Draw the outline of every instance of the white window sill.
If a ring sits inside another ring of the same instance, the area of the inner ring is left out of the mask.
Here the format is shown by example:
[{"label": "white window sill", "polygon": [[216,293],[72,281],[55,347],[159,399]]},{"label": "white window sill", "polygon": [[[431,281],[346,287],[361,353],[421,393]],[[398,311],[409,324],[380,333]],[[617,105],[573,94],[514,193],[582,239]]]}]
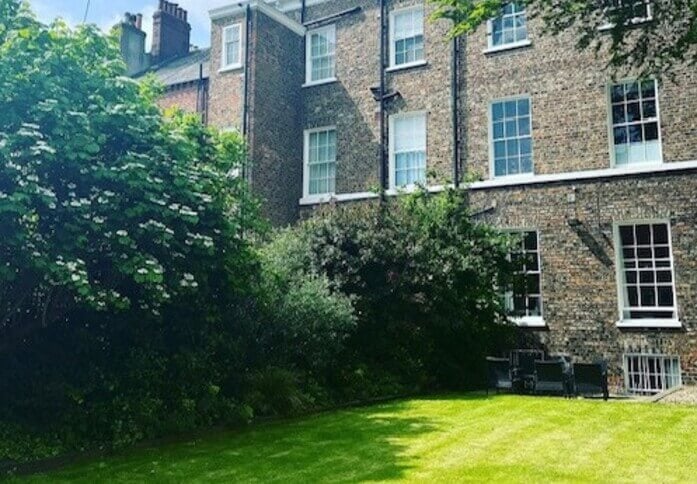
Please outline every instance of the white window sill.
[{"label": "white window sill", "polygon": [[223,67],[218,70],[218,73],[224,73],[239,70],[243,68],[243,64],[234,64],[227,66]]},{"label": "white window sill", "polygon": [[391,66],[386,69],[386,72],[394,72],[407,69],[421,67],[425,66],[429,63],[425,60],[421,60],[419,61]]},{"label": "white window sill", "polygon": [[516,42],[497,46],[491,46],[484,51],[484,54],[488,54],[517,49],[525,47],[532,45],[530,38],[525,40]]},{"label": "white window sill", "polygon": [[526,177],[513,176],[505,177],[498,177],[487,180],[470,183],[468,187],[472,189],[484,189],[497,188],[520,185],[540,184],[617,177],[688,170],[697,170],[697,160],[690,160],[647,165],[642,164],[594,170],[586,170],[538,175],[530,175]]},{"label": "white window sill", "polygon": [[387,196],[397,196],[405,194],[409,194],[414,193],[420,190],[425,188],[429,193],[438,193],[444,191],[446,187],[442,185],[433,185],[425,187],[421,185],[411,185],[400,187],[392,187],[385,191]]},{"label": "white window sill", "polygon": [[[647,17],[636,17],[627,21],[626,24],[630,26],[635,25],[639,25],[653,21],[653,16]],[[597,30],[601,32],[612,30],[616,25],[613,23],[608,22],[597,27]]]},{"label": "white window sill", "polygon": [[503,181],[512,183],[523,182],[529,181],[535,179],[535,173],[527,173],[525,174],[507,175],[499,176],[495,176],[489,181]]},{"label": "white window sill", "polygon": [[334,194],[306,195],[300,199],[299,204],[302,206],[317,205],[327,203],[334,201],[338,202],[342,202],[373,199],[378,197],[378,194],[374,192],[352,192],[354,193]]},{"label": "white window sill", "polygon": [[312,81],[304,83],[301,87],[305,88],[334,83],[338,81],[338,79],[334,77],[330,78],[316,81]]},{"label": "white window sill", "polygon": [[676,319],[625,319],[617,322],[616,324],[618,328],[668,328],[679,329],[683,327],[682,323]]},{"label": "white window sill", "polygon": [[519,318],[510,318],[512,322],[516,325],[520,327],[542,328],[546,328],[547,326],[543,318],[541,317],[523,317]]},{"label": "white window sill", "polygon": [[619,171],[626,171],[631,172],[642,168],[647,169],[658,169],[663,165],[663,161],[653,161],[651,162],[639,162],[620,164],[613,164],[612,169]]}]

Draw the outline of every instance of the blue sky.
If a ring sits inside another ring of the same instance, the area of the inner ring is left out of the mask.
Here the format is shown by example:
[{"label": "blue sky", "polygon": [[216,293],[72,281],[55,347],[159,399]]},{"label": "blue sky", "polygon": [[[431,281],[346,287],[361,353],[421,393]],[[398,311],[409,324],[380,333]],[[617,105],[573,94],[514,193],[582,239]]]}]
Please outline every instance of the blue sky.
[{"label": "blue sky", "polygon": [[[149,45],[152,28],[152,15],[158,4],[158,0],[90,0],[90,6],[87,21],[96,24],[102,29],[107,30],[121,19],[125,12],[140,13],[144,14],[144,29],[148,35],[148,45]],[[189,20],[192,26],[192,43],[201,47],[210,46],[210,31],[208,13],[209,9],[232,3],[234,0],[177,0],[178,4],[189,11]],[[49,22],[57,17],[63,17],[71,26],[82,22],[85,11],[87,0],[28,0],[32,7],[42,21]]]}]

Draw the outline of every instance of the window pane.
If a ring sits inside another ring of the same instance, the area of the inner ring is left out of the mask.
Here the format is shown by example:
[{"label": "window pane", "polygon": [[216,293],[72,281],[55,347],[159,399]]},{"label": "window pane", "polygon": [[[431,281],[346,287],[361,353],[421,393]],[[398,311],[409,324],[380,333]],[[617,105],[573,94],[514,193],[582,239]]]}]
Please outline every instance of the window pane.
[{"label": "window pane", "polygon": [[509,290],[505,299],[507,308],[513,317],[541,316],[542,312],[540,267],[537,231],[519,232],[520,240],[517,250],[509,255],[510,260],[517,269],[513,283]]},{"label": "window pane", "polygon": [[522,41],[527,39],[527,22],[524,7],[509,3],[504,6],[499,17],[491,20],[490,45],[495,46],[504,45]]},{"label": "window pane", "polygon": [[308,158],[307,162],[308,168],[308,190],[310,195],[333,193],[335,185],[336,163],[336,132],[332,129],[311,132],[307,137],[309,145],[307,146]]},{"label": "window pane", "polygon": [[620,165],[635,163],[661,162],[661,149],[659,140],[659,127],[656,119],[658,115],[655,97],[655,81],[647,81],[642,83],[632,82],[619,84],[612,86],[610,92],[612,103],[611,111],[615,164]]},{"label": "window pane", "polygon": [[500,176],[513,175],[521,173],[529,173],[533,172],[530,106],[529,99],[509,100],[492,103],[492,137],[495,141],[493,146],[494,162],[494,176]]},{"label": "window pane", "polygon": [[418,8],[396,13],[392,16],[393,25],[392,30],[392,47],[394,54],[394,65],[398,65],[420,61],[424,59],[423,12],[422,8]]},{"label": "window pane", "polygon": [[396,116],[392,124],[394,130],[393,151],[392,158],[394,165],[394,182],[396,187],[402,187],[417,184],[422,184],[426,182],[426,115],[419,115]]},{"label": "window pane", "polygon": [[[631,310],[625,310],[623,317],[644,319],[651,318],[672,318],[675,314],[674,310],[657,310],[656,308],[673,308],[674,302],[673,273],[669,250],[668,231],[667,224],[658,223],[654,224],[646,223],[642,224],[619,226],[620,236],[622,266],[631,270],[625,270],[621,283],[624,287],[622,292],[624,307]],[[634,260],[638,261],[635,266]]]}]

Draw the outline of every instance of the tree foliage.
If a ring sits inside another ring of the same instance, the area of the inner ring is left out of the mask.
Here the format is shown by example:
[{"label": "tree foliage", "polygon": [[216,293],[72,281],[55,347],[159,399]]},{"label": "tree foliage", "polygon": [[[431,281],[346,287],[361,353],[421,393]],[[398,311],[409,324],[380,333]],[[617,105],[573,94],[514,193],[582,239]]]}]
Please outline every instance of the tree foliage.
[{"label": "tree foliage", "polygon": [[208,284],[209,275],[236,257],[245,257],[246,244],[240,236],[246,225],[244,214],[255,210],[242,181],[226,176],[242,159],[242,141],[233,134],[221,134],[202,127],[196,119],[180,115],[164,119],[154,101],[158,91],[153,85],[140,85],[125,76],[117,45],[90,25],[71,30],[59,21],[47,27],[37,22],[25,8],[13,0],[0,0],[0,101],[0,235],[0,333],[5,344],[14,343],[33,328],[60,320],[77,303],[103,312],[133,308],[156,314],[164,303]]},{"label": "tree foliage", "polygon": [[[465,195],[455,190],[438,196],[420,193],[386,205],[361,205],[331,208],[290,231],[299,242],[278,257],[299,273],[326,278],[332,290],[352,299],[358,324],[347,344],[350,354],[341,357],[373,372],[371,376],[358,372],[369,380],[383,374],[409,388],[463,388],[480,384],[482,356],[498,349],[507,335],[506,316],[498,289],[510,282],[511,268],[507,257],[510,241],[508,237],[485,225],[472,222]],[[348,381],[354,374],[343,374]]]},{"label": "tree foliage", "polygon": [[[581,49],[591,48],[597,52],[602,49],[609,50],[608,66],[616,70],[633,70],[645,75],[670,75],[678,65],[686,62],[694,66],[697,62],[697,0],[607,0],[591,1],[569,0],[519,0],[518,4],[527,5],[530,16],[541,18],[546,33],[555,35],[573,29],[578,35],[577,47]],[[508,0],[431,0],[437,7],[434,18],[447,18],[454,22],[451,35],[456,36],[471,33],[489,19],[498,16]],[[646,18],[647,5],[651,16]]]}]

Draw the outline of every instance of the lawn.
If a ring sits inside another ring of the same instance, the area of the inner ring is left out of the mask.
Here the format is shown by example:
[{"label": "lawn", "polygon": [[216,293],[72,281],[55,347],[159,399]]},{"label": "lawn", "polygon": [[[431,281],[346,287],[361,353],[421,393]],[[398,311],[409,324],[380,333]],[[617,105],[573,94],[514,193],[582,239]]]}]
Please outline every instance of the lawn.
[{"label": "lawn", "polygon": [[697,477],[697,407],[620,402],[585,401],[538,397],[504,396],[487,397],[471,394],[407,400],[363,408],[333,412],[297,420],[257,426],[241,432],[222,433],[189,442],[133,451],[120,456],[75,466],[52,474],[29,477],[26,482],[265,482],[295,483],[324,482],[368,482],[385,481],[418,482],[494,481],[501,482],[609,482],[694,482]]}]

